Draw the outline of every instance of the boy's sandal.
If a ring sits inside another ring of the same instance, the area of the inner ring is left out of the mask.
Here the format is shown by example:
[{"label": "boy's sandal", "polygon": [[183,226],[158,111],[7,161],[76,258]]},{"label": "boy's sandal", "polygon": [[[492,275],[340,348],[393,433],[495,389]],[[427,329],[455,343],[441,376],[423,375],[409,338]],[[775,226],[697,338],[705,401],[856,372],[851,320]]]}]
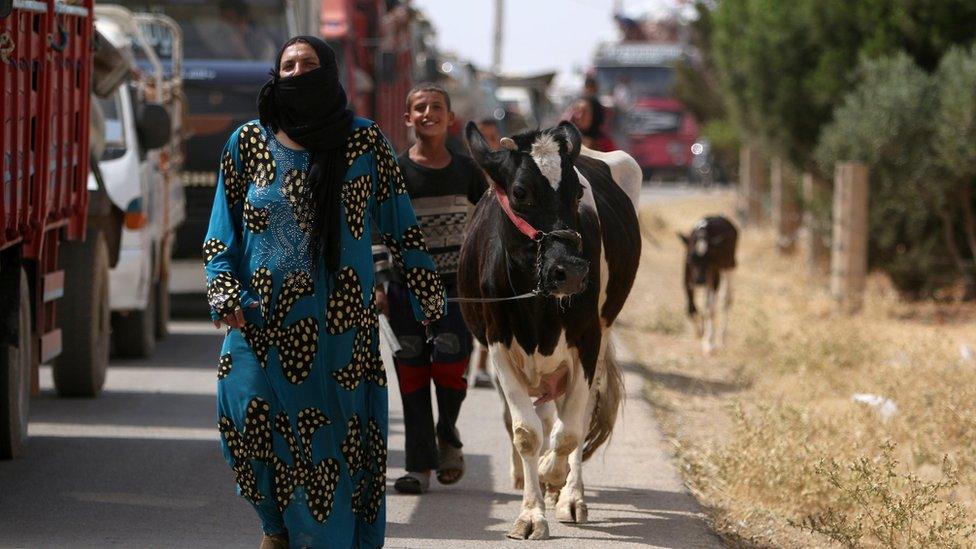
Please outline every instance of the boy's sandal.
[{"label": "boy's sandal", "polygon": [[449,485],[458,482],[463,476],[465,469],[464,460],[462,450],[442,442],[439,446],[439,465],[437,471],[437,479],[442,484]]},{"label": "boy's sandal", "polygon": [[394,484],[395,490],[400,493],[411,494],[421,494],[426,492],[429,488],[429,474],[409,472],[407,474],[397,479]]}]

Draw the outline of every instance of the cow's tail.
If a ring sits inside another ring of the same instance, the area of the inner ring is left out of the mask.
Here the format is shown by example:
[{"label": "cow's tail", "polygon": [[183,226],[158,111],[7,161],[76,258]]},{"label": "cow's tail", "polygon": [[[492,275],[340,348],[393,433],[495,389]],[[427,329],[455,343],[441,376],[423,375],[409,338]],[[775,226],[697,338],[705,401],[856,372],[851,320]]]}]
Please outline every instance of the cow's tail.
[{"label": "cow's tail", "polygon": [[597,389],[594,396],[595,402],[583,448],[583,460],[588,460],[597,449],[610,438],[616,421],[619,409],[623,401],[625,394],[621,370],[616,360],[613,343],[608,330],[604,335],[608,340],[602,363],[598,365],[597,372],[598,379],[594,379],[594,383],[598,383]]}]

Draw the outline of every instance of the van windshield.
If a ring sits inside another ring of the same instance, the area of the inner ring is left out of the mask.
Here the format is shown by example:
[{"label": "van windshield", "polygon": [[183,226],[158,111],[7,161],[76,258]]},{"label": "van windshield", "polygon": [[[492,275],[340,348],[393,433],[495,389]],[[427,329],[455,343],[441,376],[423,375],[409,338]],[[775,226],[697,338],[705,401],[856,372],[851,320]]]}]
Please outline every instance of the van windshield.
[{"label": "van windshield", "polygon": [[[273,62],[280,45],[284,43],[288,33],[285,0],[167,0],[151,2],[144,0],[112,0],[136,12],[161,13],[174,19],[182,28],[184,45],[184,58],[188,60],[205,59]],[[165,33],[149,32],[148,38],[161,58],[169,58],[171,54],[171,40]]]},{"label": "van windshield", "polygon": [[102,161],[115,159],[123,156],[126,149],[124,124],[122,116],[121,99],[119,91],[106,98],[98,98],[98,103],[103,115],[104,125],[105,148],[101,156]]},{"label": "van windshield", "polygon": [[674,69],[670,67],[598,67],[596,75],[597,80],[602,93],[615,93],[619,86],[625,86],[631,97],[670,97],[674,80]]}]

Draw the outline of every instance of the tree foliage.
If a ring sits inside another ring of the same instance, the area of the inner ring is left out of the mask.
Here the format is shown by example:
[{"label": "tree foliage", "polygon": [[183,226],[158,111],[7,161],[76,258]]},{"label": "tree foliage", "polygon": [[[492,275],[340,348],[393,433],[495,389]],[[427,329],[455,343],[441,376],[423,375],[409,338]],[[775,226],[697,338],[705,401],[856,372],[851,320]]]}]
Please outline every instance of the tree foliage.
[{"label": "tree foliage", "polygon": [[932,77],[919,67],[903,52],[890,57],[865,61],[860,70],[861,82],[843,101],[836,111],[834,121],[824,128],[822,141],[815,154],[827,173],[839,161],[860,161],[868,166],[871,179],[869,219],[869,255],[871,267],[886,270],[899,290],[911,295],[924,295],[955,280],[954,270],[942,234],[939,209],[943,193],[931,180],[938,180],[938,167],[932,149],[933,121],[937,113],[936,91]]},{"label": "tree foliage", "polygon": [[870,264],[885,271],[905,294],[922,296],[955,282],[961,273],[969,297],[976,297],[976,217],[974,210],[976,175],[976,52],[957,48],[970,45],[976,36],[976,3],[969,0],[793,0],[720,0],[713,14],[707,56],[714,65],[722,98],[741,135],[747,135],[770,153],[829,178],[837,161],[858,160],[867,163],[871,174]]},{"label": "tree foliage", "polygon": [[856,83],[855,67],[860,57],[876,58],[902,50],[925,71],[933,71],[946,50],[957,44],[968,44],[976,35],[976,3],[966,0],[859,0],[796,0],[789,2],[774,0],[721,0],[714,14],[714,35],[709,54],[713,59],[734,120],[746,131],[754,136],[773,154],[789,159],[802,168],[815,167],[813,155],[823,126],[831,121],[834,110]]}]

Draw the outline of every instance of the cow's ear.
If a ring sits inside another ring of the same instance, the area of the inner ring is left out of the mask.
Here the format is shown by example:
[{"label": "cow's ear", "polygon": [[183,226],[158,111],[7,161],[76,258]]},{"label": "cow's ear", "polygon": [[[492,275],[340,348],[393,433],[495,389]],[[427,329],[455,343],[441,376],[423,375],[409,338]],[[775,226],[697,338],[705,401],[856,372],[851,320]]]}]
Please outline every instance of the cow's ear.
[{"label": "cow's ear", "polygon": [[683,242],[686,247],[690,244],[690,237],[678,231],[677,235],[682,242]]},{"label": "cow's ear", "polygon": [[580,153],[582,142],[582,136],[578,128],[571,122],[567,121],[563,121],[556,127],[563,136],[563,140],[566,145],[568,159],[574,162]]},{"label": "cow's ear", "polygon": [[486,164],[491,163],[491,150],[484,137],[478,128],[476,122],[470,121],[465,125],[465,135],[472,158],[483,168],[487,169]]},{"label": "cow's ear", "polygon": [[505,182],[501,176],[502,172],[503,157],[509,153],[509,151],[494,151],[490,148],[475,122],[469,121],[465,127],[465,136],[471,156],[475,161],[489,176],[493,181],[503,187],[505,187]]}]

